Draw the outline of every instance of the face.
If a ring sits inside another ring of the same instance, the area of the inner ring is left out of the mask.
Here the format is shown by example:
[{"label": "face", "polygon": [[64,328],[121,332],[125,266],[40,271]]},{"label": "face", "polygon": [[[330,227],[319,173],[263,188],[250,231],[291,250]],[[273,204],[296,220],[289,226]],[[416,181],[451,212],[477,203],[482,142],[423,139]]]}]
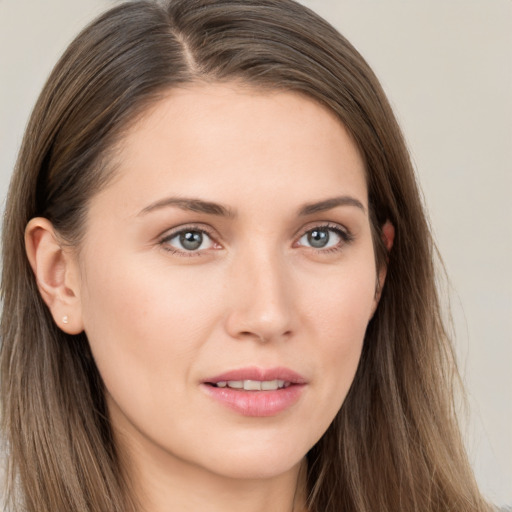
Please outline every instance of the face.
[{"label": "face", "polygon": [[345,129],[328,110],[306,97],[288,92],[261,92],[232,85],[199,85],[171,91],[128,132],[120,147],[115,179],[91,200],[84,241],[78,256],[80,315],[106,389],[112,425],[127,448],[159,463],[186,466],[229,477],[271,477],[295,467],[326,430],[345,399],[358,365],[366,326],[376,307],[376,272],[369,220],[363,161]]}]

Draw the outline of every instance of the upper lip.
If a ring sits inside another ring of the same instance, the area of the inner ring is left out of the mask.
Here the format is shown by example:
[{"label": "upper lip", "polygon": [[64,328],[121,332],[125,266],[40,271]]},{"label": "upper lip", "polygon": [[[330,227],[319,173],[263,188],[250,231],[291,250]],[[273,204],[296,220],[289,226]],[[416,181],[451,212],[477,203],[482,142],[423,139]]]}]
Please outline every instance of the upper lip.
[{"label": "upper lip", "polygon": [[284,367],[263,368],[257,367],[248,367],[230,370],[203,380],[202,382],[214,384],[225,381],[241,381],[246,380],[265,381],[282,380],[290,383],[291,384],[305,384],[306,380],[302,375],[288,368]]}]

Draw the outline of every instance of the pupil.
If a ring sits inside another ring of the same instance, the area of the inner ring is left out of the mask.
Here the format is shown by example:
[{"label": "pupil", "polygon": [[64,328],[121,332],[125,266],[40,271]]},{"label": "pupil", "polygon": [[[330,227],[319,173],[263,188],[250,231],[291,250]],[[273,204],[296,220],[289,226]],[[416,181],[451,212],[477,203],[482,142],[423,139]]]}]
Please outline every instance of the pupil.
[{"label": "pupil", "polygon": [[327,230],[316,229],[311,231],[308,235],[308,241],[313,247],[318,248],[322,248],[328,243],[329,239],[329,234]]},{"label": "pupil", "polygon": [[203,239],[202,233],[198,232],[186,232],[181,234],[180,235],[180,242],[185,249],[189,250],[193,250],[197,249],[201,246]]}]

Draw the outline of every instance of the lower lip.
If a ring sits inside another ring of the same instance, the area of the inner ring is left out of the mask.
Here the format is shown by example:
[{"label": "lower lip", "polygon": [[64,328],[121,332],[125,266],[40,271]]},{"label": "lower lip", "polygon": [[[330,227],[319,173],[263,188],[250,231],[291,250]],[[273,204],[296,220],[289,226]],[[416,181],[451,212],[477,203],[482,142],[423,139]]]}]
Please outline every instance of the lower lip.
[{"label": "lower lip", "polygon": [[242,415],[256,417],[267,417],[276,415],[284,411],[289,408],[297,402],[305,386],[302,384],[293,384],[285,388],[269,391],[247,391],[236,389],[232,389],[227,387],[223,388],[203,384],[202,387],[206,392],[210,396],[224,405]]}]

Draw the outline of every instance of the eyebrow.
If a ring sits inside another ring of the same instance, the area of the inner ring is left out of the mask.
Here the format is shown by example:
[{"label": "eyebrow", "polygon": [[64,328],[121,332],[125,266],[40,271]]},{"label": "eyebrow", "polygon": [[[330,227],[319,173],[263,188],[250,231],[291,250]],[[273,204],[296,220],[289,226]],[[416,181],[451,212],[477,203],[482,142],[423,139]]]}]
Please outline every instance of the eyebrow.
[{"label": "eyebrow", "polygon": [[305,216],[320,212],[322,212],[341,206],[352,206],[356,207],[360,209],[366,214],[366,209],[360,201],[354,197],[345,195],[331,198],[317,202],[307,204],[302,207],[299,211],[299,216]]},{"label": "eyebrow", "polygon": [[148,213],[152,211],[166,207],[174,206],[183,210],[187,210],[207,214],[228,217],[235,217],[234,213],[230,208],[217,203],[191,198],[169,197],[155,202],[143,209],[139,214],[140,215]]},{"label": "eyebrow", "polygon": [[[236,213],[228,207],[218,203],[192,198],[169,197],[157,201],[144,208],[138,215],[143,215],[156,210],[167,207],[177,207],[181,209],[201,213],[226,217],[235,217]],[[359,200],[351,196],[339,196],[303,205],[299,210],[299,216],[305,216],[330,210],[340,206],[351,206],[356,207],[366,213],[366,209]]]}]

